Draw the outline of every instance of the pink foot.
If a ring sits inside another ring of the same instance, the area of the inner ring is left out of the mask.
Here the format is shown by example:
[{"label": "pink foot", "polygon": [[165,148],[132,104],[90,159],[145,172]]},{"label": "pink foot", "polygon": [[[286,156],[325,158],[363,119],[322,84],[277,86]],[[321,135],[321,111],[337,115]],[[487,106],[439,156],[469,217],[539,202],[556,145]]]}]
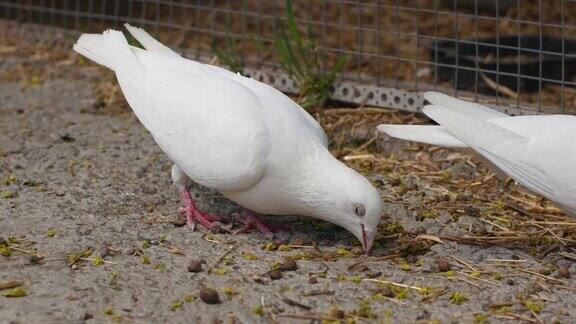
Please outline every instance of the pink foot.
[{"label": "pink foot", "polygon": [[268,225],[264,222],[253,212],[247,211],[244,218],[240,217],[237,217],[237,220],[243,224],[243,227],[234,232],[234,234],[240,233],[244,233],[253,229],[256,229],[263,233],[265,237],[269,240],[273,239],[273,230],[283,229],[285,227],[276,226],[272,226]]},{"label": "pink foot", "polygon": [[187,218],[187,224],[193,231],[195,228],[196,222],[198,222],[210,230],[214,230],[217,225],[212,222],[221,220],[221,216],[209,215],[197,209],[189,191],[184,187],[181,191],[182,197],[185,207],[180,209],[180,213],[185,214]]},{"label": "pink foot", "polygon": [[[208,221],[210,222],[219,221],[223,221],[224,219],[224,217],[219,215],[208,214],[200,210],[196,209],[195,213],[196,212],[200,214]],[[180,214],[184,216],[188,215],[187,214],[187,212],[186,208],[180,208],[179,211]]]}]

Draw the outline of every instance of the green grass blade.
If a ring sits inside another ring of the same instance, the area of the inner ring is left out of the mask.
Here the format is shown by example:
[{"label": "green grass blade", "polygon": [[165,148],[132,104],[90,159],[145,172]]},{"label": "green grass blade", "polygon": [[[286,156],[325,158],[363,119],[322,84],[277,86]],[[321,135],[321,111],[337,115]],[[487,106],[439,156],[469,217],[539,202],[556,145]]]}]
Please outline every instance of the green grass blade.
[{"label": "green grass blade", "polygon": [[295,75],[295,76],[299,78],[304,76],[304,73],[301,67],[299,60],[292,47],[290,43],[288,35],[285,31],[285,28],[281,27],[279,36],[276,37],[276,45],[279,56],[280,62],[284,67],[288,65]]},{"label": "green grass blade", "polygon": [[291,0],[286,0],[286,10],[287,24],[290,34],[290,39],[294,44],[296,48],[298,55],[302,60],[307,67],[309,64],[308,56],[305,43],[300,34],[298,30],[296,21],[293,9]]}]

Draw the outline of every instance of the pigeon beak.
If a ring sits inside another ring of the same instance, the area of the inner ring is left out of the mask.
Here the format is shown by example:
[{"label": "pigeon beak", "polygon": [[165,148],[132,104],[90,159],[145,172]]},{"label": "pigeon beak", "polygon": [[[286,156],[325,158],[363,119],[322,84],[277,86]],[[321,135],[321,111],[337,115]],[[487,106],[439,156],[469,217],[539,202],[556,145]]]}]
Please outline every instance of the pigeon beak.
[{"label": "pigeon beak", "polygon": [[363,249],[366,254],[371,250],[373,243],[374,237],[370,235],[369,237],[368,233],[367,233],[363,224],[360,224],[361,228],[361,241]]}]

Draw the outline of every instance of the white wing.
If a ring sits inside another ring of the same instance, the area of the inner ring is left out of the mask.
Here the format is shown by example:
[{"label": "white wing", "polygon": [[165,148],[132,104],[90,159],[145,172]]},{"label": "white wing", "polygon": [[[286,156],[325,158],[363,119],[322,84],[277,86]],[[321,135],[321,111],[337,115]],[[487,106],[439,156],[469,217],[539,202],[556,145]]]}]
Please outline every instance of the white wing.
[{"label": "white wing", "polygon": [[237,83],[221,77],[203,73],[191,73],[182,69],[164,68],[149,69],[137,76],[118,74],[118,79],[126,98],[143,124],[151,133],[164,152],[193,180],[207,187],[223,191],[248,189],[259,180],[263,172],[270,147],[268,131],[260,113],[261,103],[252,91]]},{"label": "white wing", "polygon": [[502,118],[491,119],[490,122],[496,125],[526,137],[530,137],[544,133],[544,132],[560,128],[570,127],[576,124],[576,116],[560,115],[531,115],[529,116],[518,116]]},{"label": "white wing", "polygon": [[190,178],[203,185],[221,191],[248,189],[260,180],[265,168],[270,148],[270,139],[267,126],[262,117],[263,105],[253,91],[238,83],[206,69],[203,65],[189,62],[190,69],[170,65],[173,61],[183,62],[187,61],[169,53],[153,53],[130,47],[121,32],[110,30],[100,34],[84,34],[73,47],[77,52],[114,70],[126,99],[140,120],[153,136],[162,149]]},{"label": "white wing", "polygon": [[[195,72],[199,70],[214,72],[223,77],[239,83],[252,91],[260,100],[265,105],[264,109],[268,109],[277,110],[277,113],[290,115],[290,118],[297,118],[301,121],[299,128],[307,128],[327,147],[328,141],[323,129],[317,121],[301,107],[281,92],[274,88],[264,83],[231,72],[225,69],[215,66],[203,64],[182,58],[181,56],[156,40],[141,28],[134,27],[126,24],[128,30],[148,51],[147,53],[153,55],[142,55],[142,51],[137,51],[140,60],[149,67],[160,67],[165,68],[169,67],[180,68]],[[169,55],[154,55],[154,53],[167,54]],[[292,110],[298,112],[298,114],[292,114]]]},{"label": "white wing", "polygon": [[576,121],[572,121],[572,125],[560,127],[547,131],[540,135],[531,138],[526,155],[526,159],[532,164],[539,165],[545,172],[548,178],[553,185],[554,189],[555,200],[569,210],[574,214],[576,213],[576,172],[574,168],[576,164]]},{"label": "white wing", "polygon": [[493,124],[480,119],[473,118],[460,114],[449,108],[434,106],[428,106],[424,108],[425,114],[443,126],[452,134],[514,179],[525,186],[549,198],[554,199],[553,186],[543,169],[539,166],[526,161],[526,157],[530,142],[530,139]]}]

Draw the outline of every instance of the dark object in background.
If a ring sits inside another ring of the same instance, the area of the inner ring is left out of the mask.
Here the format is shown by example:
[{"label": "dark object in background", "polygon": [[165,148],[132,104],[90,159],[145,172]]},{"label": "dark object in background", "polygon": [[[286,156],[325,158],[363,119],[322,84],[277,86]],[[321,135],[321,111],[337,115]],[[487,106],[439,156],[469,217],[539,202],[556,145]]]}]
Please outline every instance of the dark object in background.
[{"label": "dark object in background", "polygon": [[504,12],[511,7],[516,5],[516,0],[442,0],[441,5],[443,8],[453,10],[456,6],[460,10],[464,11],[473,12],[477,9],[480,12],[489,14],[494,17],[496,10],[497,6],[500,13]]},{"label": "dark object in background", "polygon": [[[506,87],[513,91],[534,92],[539,90],[540,66],[539,56],[540,50],[540,36],[524,35],[520,39],[516,36],[510,36],[500,37],[499,44],[496,38],[478,39],[478,46],[475,39],[451,40],[445,40],[434,42],[428,47],[432,60],[435,60],[437,50],[437,63],[441,66],[435,66],[439,81],[450,82],[461,90],[475,90],[476,79],[478,82],[478,92],[488,94],[494,94],[494,89],[488,85],[481,75],[476,76],[476,62],[483,75],[498,84]],[[549,84],[561,85],[562,81],[562,39],[545,36],[542,40],[542,78],[547,80],[542,80],[542,86]],[[576,73],[576,57],[567,56],[564,61],[564,82],[572,81]],[[564,44],[564,54],[576,54],[576,41],[565,39]],[[518,62],[518,53],[520,53],[520,61]],[[496,71],[500,72],[498,77]],[[521,76],[517,77],[519,71]]]}]

